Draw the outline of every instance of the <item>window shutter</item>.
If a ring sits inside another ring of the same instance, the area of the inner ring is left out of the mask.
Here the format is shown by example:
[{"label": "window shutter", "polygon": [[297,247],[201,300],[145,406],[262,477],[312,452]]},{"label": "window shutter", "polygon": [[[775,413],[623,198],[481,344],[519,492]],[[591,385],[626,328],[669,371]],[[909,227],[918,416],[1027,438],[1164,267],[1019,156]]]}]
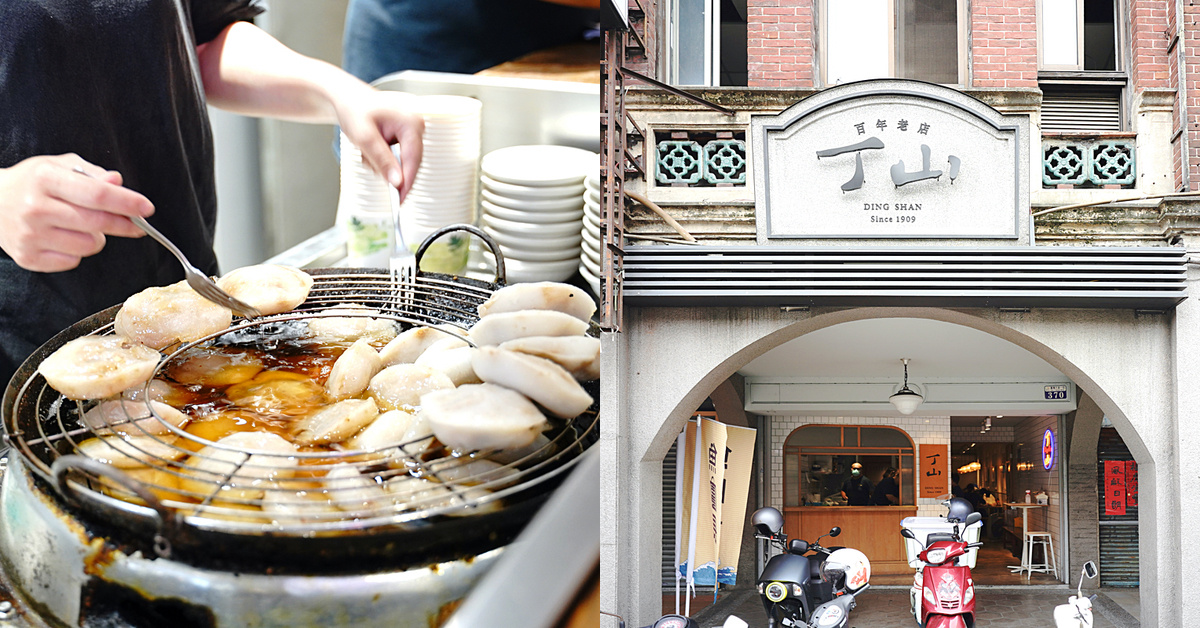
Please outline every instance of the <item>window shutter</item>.
[{"label": "window shutter", "polygon": [[1041,110],[1042,132],[1109,131],[1121,131],[1121,88],[1096,85],[1080,85],[1042,84],[1043,98]]}]

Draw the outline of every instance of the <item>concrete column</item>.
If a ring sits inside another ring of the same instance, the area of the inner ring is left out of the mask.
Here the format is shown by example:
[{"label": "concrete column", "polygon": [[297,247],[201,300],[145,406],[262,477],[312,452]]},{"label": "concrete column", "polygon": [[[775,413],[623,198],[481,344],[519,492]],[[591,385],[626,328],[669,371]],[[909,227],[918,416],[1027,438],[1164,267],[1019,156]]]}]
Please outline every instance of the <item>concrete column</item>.
[{"label": "concrete column", "polygon": [[[1077,575],[1085,562],[1092,559],[1103,570],[1099,552],[1097,446],[1103,417],[1103,413],[1092,399],[1085,394],[1081,394],[1070,425],[1067,477],[1069,548],[1069,567],[1072,572],[1064,574],[1066,583],[1076,582]],[[1084,582],[1086,588],[1099,588],[1099,578]]]},{"label": "concrete column", "polygon": [[[1200,303],[1197,299],[1197,290],[1200,286],[1200,268],[1193,264],[1189,267],[1188,278],[1190,298],[1178,305],[1174,313],[1174,375],[1175,379],[1174,418],[1178,439],[1178,468],[1164,468],[1158,480],[1163,491],[1172,491],[1184,498],[1179,500],[1178,520],[1170,522],[1181,534],[1181,542],[1172,546],[1176,557],[1188,551],[1182,544],[1182,539],[1190,539],[1200,518],[1200,504],[1190,497],[1195,494],[1195,485],[1200,477],[1200,364]],[[1158,592],[1160,608],[1182,608],[1182,614],[1172,622],[1161,621],[1156,625],[1200,625],[1200,562],[1189,553],[1179,564],[1178,587]],[[1189,250],[1200,249],[1200,238],[1189,238]],[[1148,477],[1139,481],[1139,489],[1152,481]],[[1148,566],[1143,559],[1142,570],[1144,574]],[[1143,584],[1141,590],[1144,598],[1147,587]],[[1143,617],[1142,625],[1149,625]]]}]

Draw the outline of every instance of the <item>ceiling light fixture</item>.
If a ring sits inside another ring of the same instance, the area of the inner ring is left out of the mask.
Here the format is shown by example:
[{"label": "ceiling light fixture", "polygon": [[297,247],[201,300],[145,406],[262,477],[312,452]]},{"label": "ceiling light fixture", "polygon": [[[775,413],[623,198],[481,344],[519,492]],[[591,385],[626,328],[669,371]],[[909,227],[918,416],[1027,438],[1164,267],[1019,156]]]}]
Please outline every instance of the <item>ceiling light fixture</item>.
[{"label": "ceiling light fixture", "polygon": [[902,388],[888,398],[890,402],[902,415],[910,415],[920,406],[924,399],[922,395],[910,388],[908,384],[908,372],[907,368],[909,360],[908,358],[901,358],[904,365],[904,382]]}]

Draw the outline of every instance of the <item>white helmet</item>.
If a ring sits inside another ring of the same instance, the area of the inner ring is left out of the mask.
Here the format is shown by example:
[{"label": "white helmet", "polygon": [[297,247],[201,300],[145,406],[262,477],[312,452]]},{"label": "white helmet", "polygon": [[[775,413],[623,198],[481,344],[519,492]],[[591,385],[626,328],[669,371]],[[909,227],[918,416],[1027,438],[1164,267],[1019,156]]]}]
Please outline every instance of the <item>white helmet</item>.
[{"label": "white helmet", "polygon": [[843,587],[851,593],[856,592],[868,584],[871,572],[869,560],[861,551],[851,548],[842,548],[831,553],[822,566],[822,575],[825,580],[834,584],[835,589]]}]

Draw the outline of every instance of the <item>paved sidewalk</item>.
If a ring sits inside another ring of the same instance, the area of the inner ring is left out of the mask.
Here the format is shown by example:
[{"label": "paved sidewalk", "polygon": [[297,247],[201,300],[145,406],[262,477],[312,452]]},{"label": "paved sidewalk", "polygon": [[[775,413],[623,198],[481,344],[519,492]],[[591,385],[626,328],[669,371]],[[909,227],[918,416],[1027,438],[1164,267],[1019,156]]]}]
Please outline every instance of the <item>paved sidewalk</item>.
[{"label": "paved sidewalk", "polygon": [[[982,628],[991,626],[1008,628],[1031,627],[1043,628],[1053,625],[1053,611],[1056,605],[1066,603],[1072,590],[1063,585],[1053,587],[999,587],[977,588],[976,625]],[[910,614],[907,587],[873,587],[858,598],[858,606],[851,614],[849,626],[860,628],[914,628],[916,623]],[[715,603],[695,613],[694,618],[702,628],[710,628],[721,625],[730,614],[735,615],[748,623],[750,628],[766,628],[767,622],[766,613],[756,590],[748,587],[728,591]],[[1094,603],[1094,628],[1139,628],[1140,622],[1101,592]]]}]

